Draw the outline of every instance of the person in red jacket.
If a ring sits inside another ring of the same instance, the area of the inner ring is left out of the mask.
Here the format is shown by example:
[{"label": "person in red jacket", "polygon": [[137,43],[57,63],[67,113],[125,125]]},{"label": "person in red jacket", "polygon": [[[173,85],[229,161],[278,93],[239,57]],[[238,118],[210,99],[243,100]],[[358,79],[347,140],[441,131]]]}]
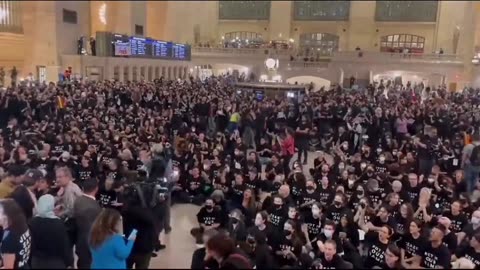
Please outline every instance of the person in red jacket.
[{"label": "person in red jacket", "polygon": [[277,135],[277,139],[281,147],[281,152],[283,160],[284,172],[286,176],[290,174],[290,168],[289,163],[295,152],[294,130],[290,128],[286,128],[285,130],[286,136],[283,140],[278,136]]}]

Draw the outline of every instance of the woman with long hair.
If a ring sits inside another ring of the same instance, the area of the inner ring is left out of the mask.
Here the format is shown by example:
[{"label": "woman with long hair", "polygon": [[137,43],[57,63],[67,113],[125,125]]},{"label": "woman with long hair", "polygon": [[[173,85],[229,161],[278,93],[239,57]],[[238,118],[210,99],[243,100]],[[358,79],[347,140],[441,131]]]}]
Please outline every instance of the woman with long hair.
[{"label": "woman with long hair", "polygon": [[95,220],[92,226],[89,240],[89,244],[92,255],[92,269],[126,269],[126,261],[132,249],[136,235],[134,232],[129,237],[127,243],[125,243],[123,235],[123,228],[122,219],[120,213],[113,209],[105,208],[100,213]]},{"label": "woman with long hair", "polygon": [[243,197],[240,209],[243,215],[245,220],[244,221],[246,226],[249,227],[253,224],[253,220],[254,220],[257,208],[255,197],[256,199],[256,197],[254,189],[246,188],[243,193]]},{"label": "woman with long hair", "polygon": [[17,269],[28,268],[31,250],[31,237],[26,220],[26,218],[20,206],[12,199],[8,199],[0,201],[0,226],[4,229],[3,238],[0,250],[4,269]]},{"label": "woman with long hair", "polygon": [[420,250],[427,245],[428,241],[426,237],[422,236],[422,229],[423,223],[419,220],[412,220],[409,225],[408,231],[401,239],[398,244],[401,250],[401,256],[400,256],[402,264],[405,267],[411,266],[414,261],[415,257],[420,256],[422,251]]}]

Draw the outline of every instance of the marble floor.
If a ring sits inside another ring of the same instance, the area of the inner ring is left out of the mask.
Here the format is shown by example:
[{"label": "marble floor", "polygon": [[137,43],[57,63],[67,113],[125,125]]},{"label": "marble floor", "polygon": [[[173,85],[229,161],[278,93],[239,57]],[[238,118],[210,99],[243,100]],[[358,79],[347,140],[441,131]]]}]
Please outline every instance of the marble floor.
[{"label": "marble floor", "polygon": [[[188,204],[175,204],[171,210],[171,223],[172,231],[166,235],[162,235],[162,243],[166,244],[167,248],[157,253],[158,257],[151,259],[150,268],[167,268],[171,269],[180,268],[190,268],[192,254],[197,247],[193,238],[190,234],[190,230],[194,227],[198,226],[196,215],[200,208],[200,207]],[[309,168],[313,166],[313,161],[318,155],[319,153],[309,152],[308,164],[305,168]],[[332,162],[331,157],[329,157],[327,162]],[[308,169],[304,170],[308,175]]]}]

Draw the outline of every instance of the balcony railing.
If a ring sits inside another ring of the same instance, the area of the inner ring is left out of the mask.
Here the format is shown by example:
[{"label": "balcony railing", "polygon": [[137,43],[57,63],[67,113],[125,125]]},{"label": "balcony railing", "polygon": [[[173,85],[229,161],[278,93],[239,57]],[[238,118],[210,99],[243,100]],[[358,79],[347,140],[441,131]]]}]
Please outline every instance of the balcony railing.
[{"label": "balcony railing", "polygon": [[288,56],[295,52],[293,49],[285,49],[263,48],[218,48],[212,47],[208,48],[204,47],[192,47],[192,55],[203,56],[203,55],[222,54],[226,54],[234,56],[243,56],[247,55],[256,56],[263,56],[267,55],[272,56]]},{"label": "balcony railing", "polygon": [[463,63],[463,59],[461,55],[451,54],[433,54],[411,53],[401,53],[379,52],[351,51],[336,52],[332,58],[332,61],[338,61],[342,62],[347,61],[384,61],[393,60],[403,62],[426,62],[430,63],[434,62],[449,63]]}]

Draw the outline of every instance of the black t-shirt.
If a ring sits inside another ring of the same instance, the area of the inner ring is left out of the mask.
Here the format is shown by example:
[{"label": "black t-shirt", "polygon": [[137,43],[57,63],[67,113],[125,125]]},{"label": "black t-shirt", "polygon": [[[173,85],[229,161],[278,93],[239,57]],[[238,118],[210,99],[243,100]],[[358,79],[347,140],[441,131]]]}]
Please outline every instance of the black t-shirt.
[{"label": "black t-shirt", "polygon": [[385,252],[389,244],[385,244],[379,241],[378,236],[378,234],[373,234],[371,239],[370,240],[366,239],[369,243],[369,247],[367,255],[367,257],[365,260],[364,266],[367,268],[372,268],[376,266],[381,267],[385,260]]},{"label": "black t-shirt", "polygon": [[443,214],[443,215],[451,220],[451,224],[449,228],[452,232],[457,233],[463,231],[464,228],[468,223],[467,217],[464,214],[460,213],[461,214],[454,216],[450,211],[448,212]]},{"label": "black t-shirt", "polygon": [[275,209],[270,211],[269,216],[270,224],[272,224],[274,228],[279,229],[283,229],[283,226],[287,216],[287,213],[283,207],[280,209]]},{"label": "black t-shirt", "polygon": [[351,216],[351,212],[348,208],[344,207],[338,208],[336,206],[332,205],[327,210],[327,219],[329,219],[333,221],[337,224],[339,223],[342,216],[346,214],[347,215]]},{"label": "black t-shirt", "polygon": [[3,239],[1,243],[1,254],[15,254],[15,258],[14,269],[28,269],[28,263],[30,258],[31,248],[31,237],[30,232],[28,229],[20,235],[18,233],[8,230],[4,231]]},{"label": "black t-shirt", "polygon": [[[277,244],[274,248],[274,252],[279,251],[289,250],[297,256],[300,254],[301,250],[301,245],[295,245],[292,240],[288,239],[284,236],[283,236],[281,240],[279,240]],[[277,263],[278,261],[279,266],[283,266],[288,265],[292,266],[295,264],[295,260],[290,258],[290,259],[282,255],[276,255]]]},{"label": "black t-shirt", "polygon": [[419,256],[423,255],[421,253],[426,247],[429,244],[426,238],[420,235],[417,239],[413,238],[413,236],[409,233],[405,234],[398,243],[398,247],[403,248],[405,251],[405,256],[406,258],[410,258],[415,256]]},{"label": "black t-shirt", "polygon": [[[300,205],[313,201],[320,202],[321,198],[320,199],[320,194],[317,192],[309,193],[305,191],[303,195],[302,197],[301,195],[300,201],[299,199]],[[307,205],[308,209],[311,209],[311,205]]]},{"label": "black t-shirt", "polygon": [[475,249],[470,246],[468,246],[464,248],[459,250],[455,253],[455,256],[458,258],[464,257],[469,260],[475,264],[475,268],[473,269],[480,269],[480,253],[476,252]]},{"label": "black t-shirt", "polygon": [[[308,232],[309,238],[312,241],[317,238],[315,237],[320,234],[322,226],[322,219],[320,218],[314,218],[310,211],[305,217],[303,221],[303,223],[307,225]],[[317,245],[312,245],[315,246]]]},{"label": "black t-shirt", "polygon": [[420,253],[421,257],[421,262],[420,266],[427,268],[437,268],[438,265],[446,269],[450,268],[450,264],[451,256],[449,249],[443,244],[438,247],[434,248],[429,242],[425,247]]},{"label": "black t-shirt", "polygon": [[103,189],[100,189],[96,196],[99,203],[102,207],[111,207],[113,202],[117,200],[117,194],[113,189],[109,190],[104,189],[106,188],[101,188]]},{"label": "black t-shirt", "polygon": [[207,226],[210,226],[214,224],[222,222],[221,221],[221,216],[219,212],[214,209],[210,212],[209,213],[205,207],[203,207],[199,212],[197,215],[197,219],[200,224],[203,224]]}]

